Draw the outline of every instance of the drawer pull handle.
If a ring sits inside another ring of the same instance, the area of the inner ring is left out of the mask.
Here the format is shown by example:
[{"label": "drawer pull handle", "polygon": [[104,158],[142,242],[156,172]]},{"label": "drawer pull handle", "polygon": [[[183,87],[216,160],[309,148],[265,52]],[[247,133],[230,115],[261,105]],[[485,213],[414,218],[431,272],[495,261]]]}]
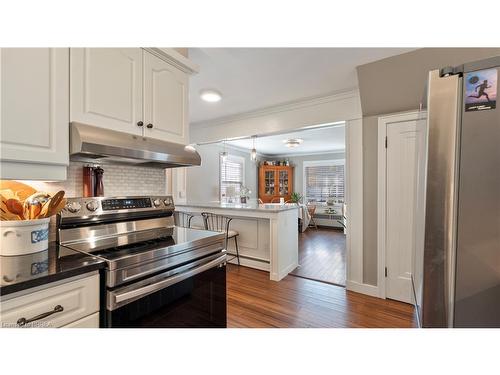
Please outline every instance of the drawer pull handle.
[{"label": "drawer pull handle", "polygon": [[17,322],[18,326],[22,327],[29,323],[42,319],[43,319],[55,313],[61,312],[65,310],[64,309],[61,305],[56,305],[52,311],[46,312],[38,315],[30,319],[22,318],[18,319]]}]

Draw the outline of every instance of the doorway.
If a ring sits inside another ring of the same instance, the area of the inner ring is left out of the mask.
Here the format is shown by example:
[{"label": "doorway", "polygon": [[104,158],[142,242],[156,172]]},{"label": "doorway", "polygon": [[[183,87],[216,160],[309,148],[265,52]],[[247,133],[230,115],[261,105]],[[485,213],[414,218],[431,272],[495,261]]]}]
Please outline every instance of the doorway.
[{"label": "doorway", "polygon": [[378,203],[378,261],[379,265],[378,269],[381,297],[393,299],[409,303],[414,303],[414,275],[418,274],[415,269],[420,265],[415,263],[416,254],[423,246],[423,233],[425,189],[426,143],[426,124],[425,113],[407,113],[379,118]]}]

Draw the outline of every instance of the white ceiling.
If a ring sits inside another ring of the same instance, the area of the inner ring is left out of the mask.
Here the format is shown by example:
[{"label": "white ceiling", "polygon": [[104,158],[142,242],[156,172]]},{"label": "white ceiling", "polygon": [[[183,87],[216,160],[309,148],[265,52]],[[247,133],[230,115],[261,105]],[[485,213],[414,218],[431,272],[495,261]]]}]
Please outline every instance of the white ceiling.
[{"label": "white ceiling", "polygon": [[[414,50],[409,48],[189,48],[189,58],[200,66],[200,72],[190,78],[190,122],[195,123],[264,108],[278,104],[350,90],[358,86],[356,71],[356,66]],[[221,92],[223,97],[219,103],[207,103],[200,100],[199,93],[201,89],[215,89]]]},{"label": "white ceiling", "polygon": [[[257,137],[255,141],[256,149],[259,154],[272,156],[277,155],[292,155],[330,152],[335,151],[345,151],[345,125],[337,125],[333,127],[325,128],[311,129],[270,136]],[[228,140],[227,144],[246,149],[250,151],[253,147],[253,139]],[[298,138],[303,139],[303,143],[297,147],[293,148],[286,147],[283,141],[291,138]]]}]

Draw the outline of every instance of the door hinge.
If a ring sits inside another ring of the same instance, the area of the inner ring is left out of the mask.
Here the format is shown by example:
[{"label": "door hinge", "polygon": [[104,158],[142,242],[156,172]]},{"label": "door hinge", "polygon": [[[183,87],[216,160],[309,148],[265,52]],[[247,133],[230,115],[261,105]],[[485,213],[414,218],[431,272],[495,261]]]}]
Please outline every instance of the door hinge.
[{"label": "door hinge", "polygon": [[385,277],[389,276],[388,275],[388,270],[386,266],[385,268]]},{"label": "door hinge", "polygon": [[388,146],[388,138],[386,135],[385,140],[385,148],[389,147]]}]

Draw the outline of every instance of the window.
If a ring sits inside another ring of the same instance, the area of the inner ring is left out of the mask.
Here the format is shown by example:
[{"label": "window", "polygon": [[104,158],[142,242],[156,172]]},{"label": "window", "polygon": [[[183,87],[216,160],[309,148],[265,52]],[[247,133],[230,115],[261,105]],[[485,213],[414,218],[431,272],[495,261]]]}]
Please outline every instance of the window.
[{"label": "window", "polygon": [[329,197],[330,197],[339,202],[344,202],[345,192],[345,160],[332,160],[328,161],[320,161],[304,162],[304,185],[305,199],[306,203],[313,202],[326,202]]},{"label": "window", "polygon": [[233,197],[238,196],[241,188],[244,184],[244,166],[245,158],[232,155],[228,155],[225,162],[220,157],[220,199],[222,203]]}]

